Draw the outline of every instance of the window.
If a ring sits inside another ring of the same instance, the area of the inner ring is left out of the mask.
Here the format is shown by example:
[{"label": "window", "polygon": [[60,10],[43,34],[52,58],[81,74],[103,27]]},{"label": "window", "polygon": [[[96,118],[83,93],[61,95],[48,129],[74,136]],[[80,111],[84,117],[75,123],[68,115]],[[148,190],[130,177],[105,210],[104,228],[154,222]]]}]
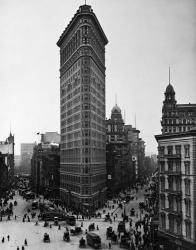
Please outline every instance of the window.
[{"label": "window", "polygon": [[177,145],[175,146],[176,154],[181,154],[181,145]]},{"label": "window", "polygon": [[190,175],[190,162],[184,162],[185,168],[185,175]]},{"label": "window", "polygon": [[187,217],[190,217],[191,215],[191,201],[187,199],[185,201],[185,212]]},{"label": "window", "polygon": [[177,234],[180,235],[182,234],[182,226],[181,222],[177,220]]},{"label": "window", "polygon": [[166,223],[165,214],[161,214],[161,226],[162,228],[166,228]]},{"label": "window", "polygon": [[190,239],[191,239],[191,222],[187,221],[186,223],[185,221],[186,229],[186,237]]},{"label": "window", "polygon": [[170,232],[174,232],[174,219],[175,218],[171,217],[169,219],[169,230]]},{"label": "window", "polygon": [[190,145],[184,145],[185,157],[185,158],[189,158],[190,156]]},{"label": "window", "polygon": [[162,178],[160,178],[160,182],[161,186],[160,189],[161,187],[161,191],[165,191],[165,181],[164,177]]},{"label": "window", "polygon": [[160,146],[162,147],[159,147],[159,156],[162,157],[164,156],[164,146]]},{"label": "window", "polygon": [[190,195],[190,180],[185,180],[185,195]]},{"label": "window", "polygon": [[168,155],[172,155],[173,153],[173,146],[169,146],[167,147],[168,153]]},{"label": "window", "polygon": [[168,171],[171,172],[173,171],[173,161],[168,161]]},{"label": "window", "polygon": [[176,161],[176,171],[179,172],[181,171],[181,161]]},{"label": "window", "polygon": [[165,162],[163,161],[161,162],[160,163],[160,171],[162,174],[165,170]]},{"label": "window", "polygon": [[165,209],[165,197],[163,196],[161,196],[161,209]]}]

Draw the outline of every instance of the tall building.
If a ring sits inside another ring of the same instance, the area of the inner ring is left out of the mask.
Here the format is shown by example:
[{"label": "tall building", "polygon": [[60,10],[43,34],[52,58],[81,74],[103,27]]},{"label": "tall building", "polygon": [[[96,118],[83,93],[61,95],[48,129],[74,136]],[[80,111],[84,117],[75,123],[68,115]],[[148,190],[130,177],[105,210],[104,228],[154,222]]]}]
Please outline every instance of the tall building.
[{"label": "tall building", "polygon": [[175,97],[175,92],[173,86],[169,83],[166,89],[165,95],[165,99],[163,103],[162,130],[162,134],[154,136],[158,143],[158,149],[159,153],[158,157],[159,173],[159,196],[160,200],[159,209],[159,236],[161,244],[166,247],[163,249],[184,250],[196,249],[196,166],[196,129],[194,125],[196,122],[196,104],[177,104]]},{"label": "tall building", "polygon": [[26,174],[30,174],[31,170],[31,160],[33,153],[33,149],[35,145],[35,143],[21,143],[21,160],[20,169],[20,173]]},{"label": "tall building", "polygon": [[106,120],[106,132],[107,136],[106,145],[106,158],[107,180],[107,194],[109,198],[111,198],[122,190],[128,188],[132,184],[135,177],[134,172],[136,171],[132,167],[132,159],[131,155],[130,146],[127,139],[127,135],[125,131],[125,127],[124,122],[122,118],[121,110],[116,104],[112,110],[111,114],[111,118]]},{"label": "tall building", "polygon": [[45,143],[42,142],[34,146],[33,155],[32,154],[31,165],[31,186],[32,190],[39,194],[43,194],[46,198],[58,198],[59,196],[59,182],[60,176],[59,178],[60,158],[60,151],[59,144],[49,143],[51,142]]},{"label": "tall building", "polygon": [[60,198],[73,208],[88,213],[103,205],[105,201],[106,185],[106,163],[105,128],[105,46],[108,41],[96,16],[90,5],[81,5],[56,44],[60,47],[60,94],[61,106],[60,110],[61,118],[61,142],[60,165]]},{"label": "tall building", "polygon": [[161,123],[162,127],[162,134],[170,133],[183,132],[189,131],[192,127],[196,125],[196,104],[190,104],[192,103],[186,104],[177,104],[177,102],[175,98],[175,92],[173,87],[170,82],[166,89],[165,94],[165,99],[163,102],[162,115],[162,119]]},{"label": "tall building", "polygon": [[0,141],[0,148],[1,158],[3,173],[1,171],[0,175],[2,175],[3,180],[5,183],[5,180],[3,176],[6,176],[6,188],[8,189],[13,186],[14,182],[14,145],[15,147],[14,139],[14,135],[11,134],[11,131],[10,134],[8,138],[4,141]]}]

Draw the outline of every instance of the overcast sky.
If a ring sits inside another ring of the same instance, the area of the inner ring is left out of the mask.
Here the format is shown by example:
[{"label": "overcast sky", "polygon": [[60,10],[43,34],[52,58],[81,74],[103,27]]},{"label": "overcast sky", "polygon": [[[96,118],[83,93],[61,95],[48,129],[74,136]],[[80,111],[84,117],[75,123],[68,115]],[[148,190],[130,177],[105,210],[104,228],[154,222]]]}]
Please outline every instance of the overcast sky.
[{"label": "overcast sky", "polygon": [[[146,152],[157,153],[157,145],[153,135],[159,134],[161,130],[160,121],[162,104],[166,87],[168,83],[168,67],[171,66],[171,82],[175,90],[178,103],[196,103],[196,0],[87,0],[87,4],[91,5],[109,41],[106,47],[106,117],[110,118],[111,110],[115,103],[115,94],[117,94],[117,103],[122,110],[126,112],[126,124],[135,124],[134,117],[136,112],[137,127],[141,132],[142,137],[146,143]],[[0,102],[0,140],[4,140],[9,135],[10,127],[15,136],[16,147],[16,154],[19,154],[20,142],[33,142],[37,139],[36,132],[60,131],[59,60],[59,50],[55,43],[79,7],[85,0],[0,0]]]}]

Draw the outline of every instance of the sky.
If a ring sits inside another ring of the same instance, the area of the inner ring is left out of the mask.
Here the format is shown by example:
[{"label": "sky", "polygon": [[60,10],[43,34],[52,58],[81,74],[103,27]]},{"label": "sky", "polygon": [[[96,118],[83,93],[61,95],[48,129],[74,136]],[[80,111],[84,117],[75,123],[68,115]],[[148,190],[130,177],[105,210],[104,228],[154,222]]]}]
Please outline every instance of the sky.
[{"label": "sky", "polygon": [[[164,97],[164,92],[168,84],[168,68],[171,67],[171,82],[175,90],[177,103],[196,103],[196,0],[87,0],[87,4],[91,5],[109,41],[106,47],[106,118],[110,117],[112,108],[115,104],[115,94],[117,98],[117,103],[121,110],[126,123],[137,127],[141,131],[140,135],[145,142],[147,154],[152,153],[157,153],[157,145],[154,135],[162,132],[160,123],[162,104]],[[38,140],[37,132],[43,133],[49,131],[60,131],[60,92],[59,69],[59,50],[56,43],[61,34],[79,7],[84,4],[85,0],[0,0],[0,94],[0,141],[5,140],[11,131],[15,136],[15,154],[20,154],[20,143],[27,142],[31,143]]]}]

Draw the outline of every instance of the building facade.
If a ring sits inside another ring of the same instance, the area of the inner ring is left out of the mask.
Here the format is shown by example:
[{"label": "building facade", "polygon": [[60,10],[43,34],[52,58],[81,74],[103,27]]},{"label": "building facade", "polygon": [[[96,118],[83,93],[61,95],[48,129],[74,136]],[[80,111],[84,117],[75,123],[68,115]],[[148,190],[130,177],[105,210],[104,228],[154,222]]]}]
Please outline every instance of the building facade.
[{"label": "building facade", "polygon": [[132,154],[130,145],[127,139],[127,134],[125,131],[125,125],[122,116],[120,108],[116,105],[115,105],[112,110],[110,119],[106,120],[106,132],[107,136],[106,145],[106,158],[107,180],[107,194],[109,198],[110,198],[118,194],[122,190],[124,190],[134,183],[135,177],[135,168],[133,168],[132,159]]},{"label": "building facade", "polygon": [[106,185],[106,163],[105,128],[105,46],[108,41],[90,5],[81,5],[78,10],[62,34],[57,43],[60,48],[60,92],[61,108],[60,112],[61,116],[61,137],[60,170],[60,195],[62,200],[73,208],[85,212],[93,211],[98,207],[103,205],[105,201]]},{"label": "building facade", "polygon": [[46,197],[55,199],[60,197],[59,196],[59,191],[60,183],[59,185],[60,176],[59,172],[60,168],[60,151],[59,144],[55,145],[51,143],[40,143],[36,145],[35,144],[31,162],[31,186],[32,190],[38,194],[42,194]]},{"label": "building facade", "polygon": [[[4,164],[3,165],[4,172],[5,170],[6,169],[6,173],[2,174],[7,176],[7,187],[9,188],[13,186],[14,182],[14,148],[15,144],[14,139],[14,134],[13,136],[10,131],[10,134],[8,138],[4,141],[1,141],[0,144],[0,150],[1,156],[3,160]],[[6,165],[6,168],[5,167]]]},{"label": "building facade", "polygon": [[158,149],[159,153],[158,157],[159,173],[159,196],[160,200],[159,209],[159,234],[160,240],[165,247],[164,249],[189,250],[196,248],[195,241],[196,243],[196,164],[196,130],[194,126],[196,119],[196,105],[190,104],[185,105],[177,104],[175,97],[175,93],[172,85],[170,84],[166,87],[165,98],[163,103],[162,130],[162,134],[155,136],[158,143]]},{"label": "building facade", "polygon": [[35,143],[21,143],[21,155],[20,172],[22,174],[30,174],[31,170],[31,160],[33,153],[33,149],[35,145]]},{"label": "building facade", "polygon": [[177,104],[177,102],[175,96],[175,92],[173,87],[169,82],[169,84],[166,89],[165,94],[165,99],[163,103],[162,114],[162,119],[161,123],[162,127],[162,134],[170,133],[183,132],[189,131],[192,127],[196,125],[196,104],[190,104],[192,103],[186,104]]}]

